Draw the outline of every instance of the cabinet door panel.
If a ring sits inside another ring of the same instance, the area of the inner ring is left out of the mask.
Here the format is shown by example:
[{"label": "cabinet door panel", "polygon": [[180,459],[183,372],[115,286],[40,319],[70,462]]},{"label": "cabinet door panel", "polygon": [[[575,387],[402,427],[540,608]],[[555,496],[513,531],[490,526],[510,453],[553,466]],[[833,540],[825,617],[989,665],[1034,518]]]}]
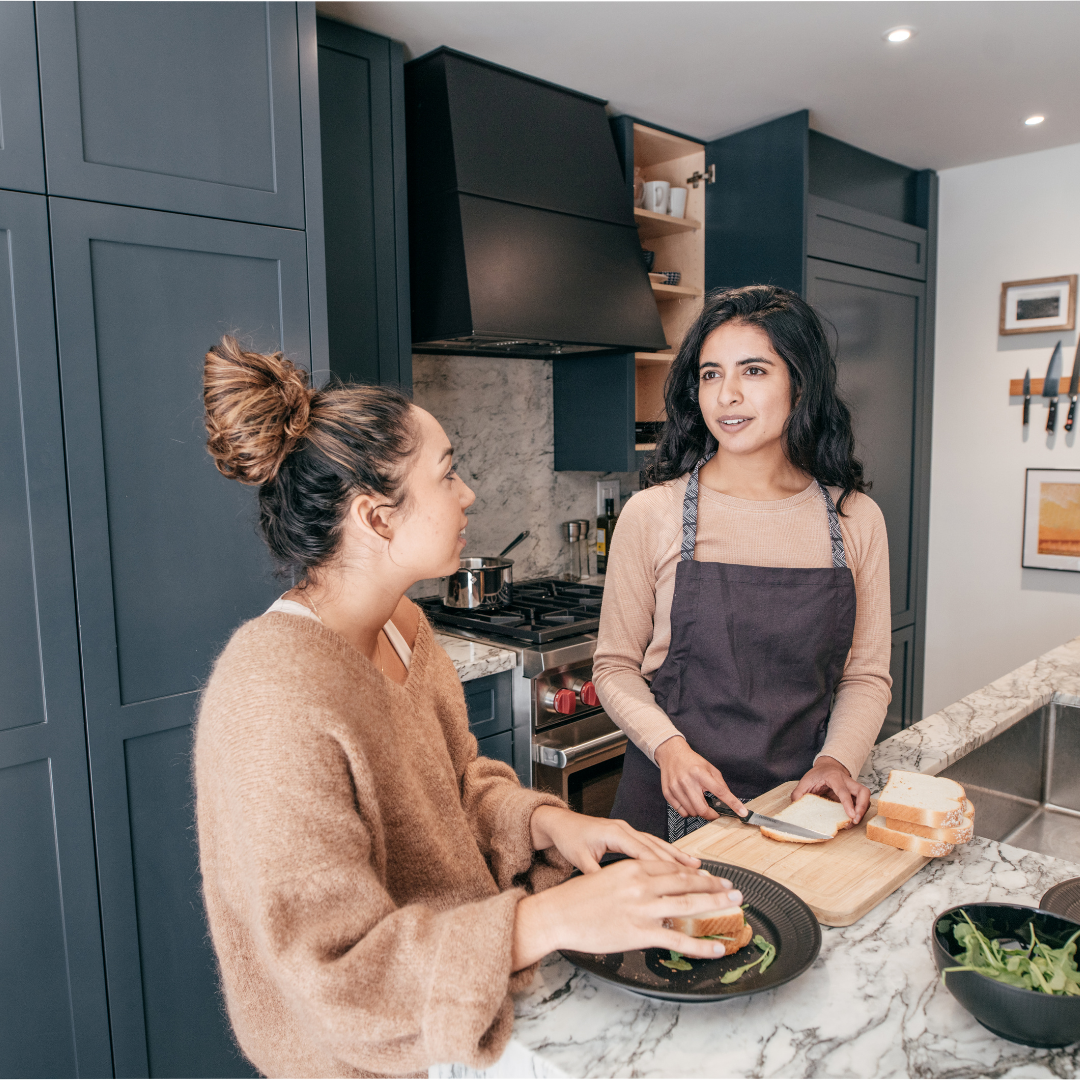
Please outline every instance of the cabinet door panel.
[{"label": "cabinet door panel", "polygon": [[213,658],[239,623],[260,613],[279,592],[256,528],[256,492],[218,474],[205,450],[201,395],[202,354],[225,330],[251,334],[255,348],[282,350],[309,369],[304,235],[299,232],[54,198],[51,206],[61,367],[72,496],[72,522],[105,938],[116,1068],[119,1075],[252,1075],[232,1041],[217,992],[212,952],[206,936],[193,843],[188,753],[198,688],[207,677]]},{"label": "cabinet door panel", "polygon": [[46,203],[44,196],[0,191],[0,453],[0,595],[4,601],[4,618],[0,622],[0,1076],[112,1075],[79,668],[50,273]]},{"label": "cabinet door panel", "polygon": [[304,228],[304,208],[296,13],[295,5],[283,3],[53,3],[37,5],[49,193],[238,220]]},{"label": "cabinet door panel", "polygon": [[808,299],[836,328],[840,390],[852,408],[857,453],[873,486],[870,495],[880,507],[888,530],[893,628],[914,622],[916,560],[912,544],[913,496],[918,441],[916,399],[916,383],[923,338],[925,286],[920,282],[810,259],[808,263]]},{"label": "cabinet door panel", "polygon": [[44,167],[38,83],[34,5],[27,0],[0,4],[0,154],[0,188],[44,193]]},{"label": "cabinet door panel", "polygon": [[328,327],[332,373],[345,380],[411,386],[411,321],[408,278],[407,201],[404,153],[403,63],[400,44],[321,17],[317,20],[319,97],[327,280]]}]

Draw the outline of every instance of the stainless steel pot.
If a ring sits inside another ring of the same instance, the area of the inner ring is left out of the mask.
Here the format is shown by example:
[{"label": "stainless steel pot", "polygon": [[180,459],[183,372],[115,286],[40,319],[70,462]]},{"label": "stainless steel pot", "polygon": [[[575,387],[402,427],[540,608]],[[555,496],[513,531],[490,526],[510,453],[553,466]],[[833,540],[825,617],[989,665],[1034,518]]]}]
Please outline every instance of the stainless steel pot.
[{"label": "stainless steel pot", "polygon": [[492,607],[512,601],[512,573],[513,561],[499,557],[477,557],[473,558],[461,558],[458,572],[440,580],[440,595],[445,606],[453,608],[471,609]]}]

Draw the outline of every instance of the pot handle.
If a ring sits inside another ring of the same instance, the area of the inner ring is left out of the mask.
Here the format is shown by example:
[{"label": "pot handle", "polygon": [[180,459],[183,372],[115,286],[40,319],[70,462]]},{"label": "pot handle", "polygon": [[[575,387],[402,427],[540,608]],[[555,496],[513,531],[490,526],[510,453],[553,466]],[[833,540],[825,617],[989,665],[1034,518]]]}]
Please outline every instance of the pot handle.
[{"label": "pot handle", "polygon": [[504,549],[499,553],[498,558],[503,558],[511,551],[523,541],[530,536],[530,530],[526,529],[521,533]]}]

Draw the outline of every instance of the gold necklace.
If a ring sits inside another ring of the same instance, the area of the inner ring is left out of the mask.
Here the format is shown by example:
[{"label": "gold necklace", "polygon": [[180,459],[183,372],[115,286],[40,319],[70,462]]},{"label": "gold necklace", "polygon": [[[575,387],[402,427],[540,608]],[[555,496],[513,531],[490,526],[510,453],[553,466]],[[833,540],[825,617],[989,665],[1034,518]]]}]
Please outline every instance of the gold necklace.
[{"label": "gold necklace", "polygon": [[[376,655],[375,662],[381,674],[386,675],[385,670],[382,660],[382,644],[380,635],[383,631],[379,631],[376,638]],[[305,606],[309,606],[321,623],[322,621],[317,606],[313,598],[306,595],[304,589],[299,591]]]}]

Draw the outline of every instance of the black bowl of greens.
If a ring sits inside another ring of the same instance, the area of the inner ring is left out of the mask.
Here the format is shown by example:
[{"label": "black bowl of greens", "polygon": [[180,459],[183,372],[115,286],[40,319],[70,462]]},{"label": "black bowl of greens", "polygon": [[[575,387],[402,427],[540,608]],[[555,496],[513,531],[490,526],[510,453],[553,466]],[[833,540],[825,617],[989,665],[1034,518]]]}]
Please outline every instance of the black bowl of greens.
[{"label": "black bowl of greens", "polygon": [[932,935],[932,946],[937,967],[949,992],[987,1029],[1006,1040],[1030,1046],[1049,1048],[1069,1045],[1080,1040],[1080,972],[1075,961],[1080,938],[1080,923],[1031,907],[1010,904],[972,903],[953,908],[936,917]]}]

